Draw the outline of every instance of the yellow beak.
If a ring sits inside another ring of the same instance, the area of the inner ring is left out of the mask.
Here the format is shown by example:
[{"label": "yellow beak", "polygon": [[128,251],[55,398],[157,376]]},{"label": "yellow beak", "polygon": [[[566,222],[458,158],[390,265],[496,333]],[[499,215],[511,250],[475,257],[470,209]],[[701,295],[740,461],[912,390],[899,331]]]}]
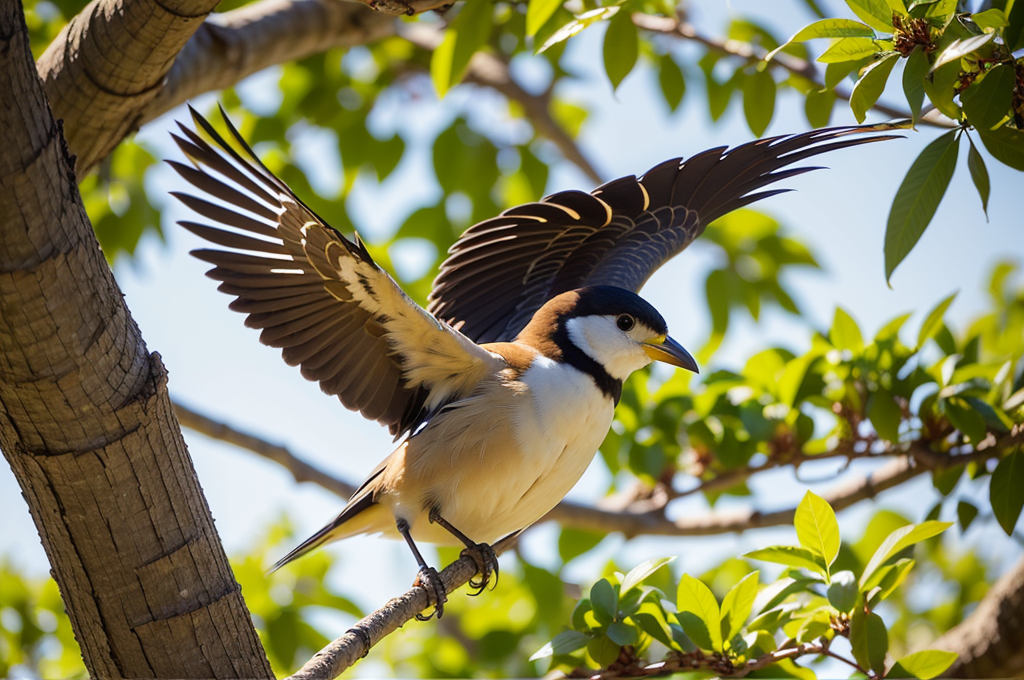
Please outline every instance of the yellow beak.
[{"label": "yellow beak", "polygon": [[663,335],[642,344],[643,348],[646,354],[654,360],[670,364],[699,374],[699,369],[695,360],[687,350],[670,337]]}]

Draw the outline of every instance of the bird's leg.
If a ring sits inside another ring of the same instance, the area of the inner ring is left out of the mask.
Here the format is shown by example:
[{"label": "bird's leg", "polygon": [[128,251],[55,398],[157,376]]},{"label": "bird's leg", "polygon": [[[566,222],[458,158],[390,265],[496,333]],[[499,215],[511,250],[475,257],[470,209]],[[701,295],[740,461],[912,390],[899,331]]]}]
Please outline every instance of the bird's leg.
[{"label": "bird's leg", "polygon": [[[433,523],[437,523],[462,542],[466,547],[461,554],[471,556],[477,566],[480,579],[470,579],[469,586],[477,590],[470,595],[479,595],[491,582],[491,590],[496,587],[499,577],[499,565],[496,554],[491,546],[485,543],[477,543],[473,541],[443,518],[438,509],[434,508],[430,512],[428,518]],[[493,583],[491,580],[492,573],[494,577]]]},{"label": "bird's leg", "polygon": [[[419,566],[417,577],[413,585],[422,587],[427,593],[429,602],[434,606],[434,612],[439,620],[442,616],[444,605],[447,600],[446,590],[438,572],[435,568],[428,566],[412,538],[408,521],[399,518],[396,523],[397,529],[409,546]],[[418,613],[415,618],[421,621],[428,621],[432,615],[424,616]]]}]

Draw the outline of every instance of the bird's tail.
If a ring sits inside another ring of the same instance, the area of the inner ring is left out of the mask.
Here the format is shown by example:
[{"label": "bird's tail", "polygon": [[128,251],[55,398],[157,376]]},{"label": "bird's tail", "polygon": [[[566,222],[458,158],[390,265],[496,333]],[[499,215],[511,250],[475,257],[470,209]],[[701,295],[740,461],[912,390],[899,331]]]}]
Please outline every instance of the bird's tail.
[{"label": "bird's tail", "polygon": [[[372,510],[380,507],[373,499],[369,492],[355,496],[336,518],[292,550],[274,564],[268,572],[273,573],[285,565],[305,555],[315,549],[327,543],[361,533],[371,532],[379,529],[375,524]],[[363,518],[363,522],[352,522],[357,516]]]}]

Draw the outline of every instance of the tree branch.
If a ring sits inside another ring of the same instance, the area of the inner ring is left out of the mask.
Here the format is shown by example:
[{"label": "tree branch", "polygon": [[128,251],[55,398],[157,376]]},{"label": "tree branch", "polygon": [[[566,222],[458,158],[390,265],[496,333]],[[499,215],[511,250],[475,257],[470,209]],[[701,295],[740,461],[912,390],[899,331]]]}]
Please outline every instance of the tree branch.
[{"label": "tree branch", "polygon": [[[632,15],[633,22],[639,28],[653,32],[680,37],[703,45],[709,49],[720,53],[741,58],[751,64],[762,60],[767,52],[756,50],[750,43],[709,37],[701,33],[691,24],[676,18],[655,16],[637,12]],[[780,68],[812,82],[819,90],[825,86],[816,67],[811,62],[780,52],[769,63],[769,67]],[[956,123],[944,117],[936,110],[932,110],[918,118],[920,123],[949,130],[958,127]],[[912,118],[910,111],[894,108],[877,102],[871,108],[893,118]],[[851,94],[835,87],[836,98],[849,102]]]},{"label": "tree branch", "polygon": [[[365,617],[343,635],[330,643],[318,652],[290,678],[294,680],[328,680],[336,677],[368,653],[371,647],[409,621],[430,605],[426,590],[415,585],[402,595],[391,600],[378,610]],[[451,593],[469,581],[477,572],[476,563],[468,556],[463,556],[439,573],[447,594]],[[499,541],[493,545],[496,554],[501,554],[514,546],[517,536],[510,536]]]},{"label": "tree branch", "polygon": [[65,26],[36,63],[54,116],[64,121],[64,134],[71,151],[77,158],[74,169],[78,178],[82,178],[95,164],[107,156],[123,138],[138,129],[140,112],[158,93],[178,53],[219,0],[94,0]]}]

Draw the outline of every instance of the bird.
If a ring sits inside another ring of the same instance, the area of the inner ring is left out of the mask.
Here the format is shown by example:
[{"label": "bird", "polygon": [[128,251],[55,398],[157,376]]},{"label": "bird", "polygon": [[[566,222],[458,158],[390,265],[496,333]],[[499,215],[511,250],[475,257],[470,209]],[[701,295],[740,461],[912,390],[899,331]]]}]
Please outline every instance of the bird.
[{"label": "bird", "polygon": [[170,192],[205,221],[183,220],[178,224],[213,245],[191,253],[213,267],[208,272],[265,344],[281,349],[284,360],[347,407],[388,427],[397,445],[356,490],[338,516],[274,564],[274,570],[327,543],[359,534],[378,534],[406,541],[419,567],[414,584],[425,588],[432,614],[441,617],[447,596],[437,570],[422,557],[418,542],[463,546],[477,566],[474,595],[498,580],[499,566],[491,545],[536,523],[570,491],[589,465],[609,429],[624,381],[631,373],[657,361],[698,373],[695,358],[669,334],[665,318],[637,293],[656,269],[687,247],[711,222],[730,211],[788,190],[764,187],[818,167],[788,167],[815,155],[892,138],[897,124],[848,126],[762,139],[733,148],[722,147],[660,163],[642,175],[621,177],[590,191],[561,191],[472,226],[453,244],[434,282],[427,309],[417,305],[375,261],[357,233],[347,236],[329,226],[262,163],[221,108],[227,139],[190,105],[194,128],[181,123],[171,135],[190,164],[169,159],[170,166],[200,193]]}]

